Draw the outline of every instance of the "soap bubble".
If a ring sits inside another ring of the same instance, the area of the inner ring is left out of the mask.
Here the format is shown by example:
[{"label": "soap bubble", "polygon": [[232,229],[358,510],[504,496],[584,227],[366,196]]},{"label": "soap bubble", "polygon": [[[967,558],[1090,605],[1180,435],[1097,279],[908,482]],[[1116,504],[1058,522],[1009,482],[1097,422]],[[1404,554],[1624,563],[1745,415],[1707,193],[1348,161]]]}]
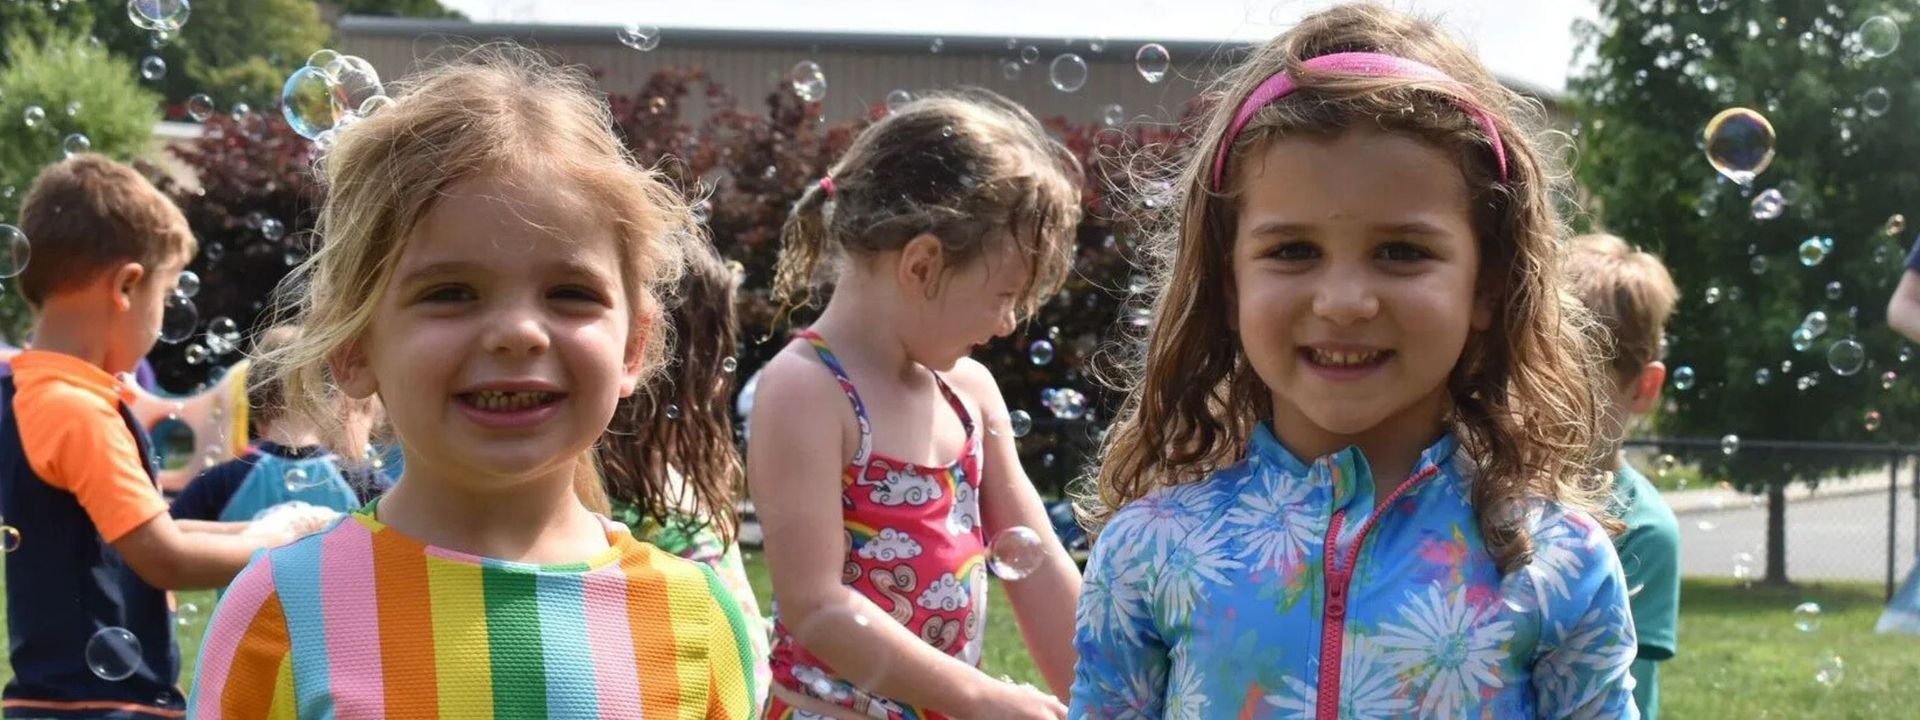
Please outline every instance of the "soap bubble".
[{"label": "soap bubble", "polygon": [[1720,444],[1720,448],[1723,454],[1730,456],[1734,454],[1739,450],[1740,444],[1740,438],[1735,434],[1727,434],[1721,438]]},{"label": "soap bubble", "polygon": [[1835,342],[1831,345],[1828,352],[1829,363],[1836,374],[1843,376],[1851,376],[1859,372],[1865,363],[1866,355],[1864,348],[1860,343],[1850,338]]},{"label": "soap bubble", "polygon": [[229,116],[231,120],[237,123],[242,122],[251,115],[251,108],[246,102],[236,102],[229,108]]},{"label": "soap bubble", "polygon": [[21,541],[21,534],[19,530],[9,525],[0,524],[0,553],[11,553],[19,548]]},{"label": "soap bubble", "polygon": [[738,361],[736,357],[730,356],[723,359],[721,365],[722,372],[730,374],[736,372],[738,365]]},{"label": "soap bubble", "polygon": [[1721,299],[1722,293],[1721,289],[1717,286],[1709,286],[1704,293],[1704,300],[1706,304],[1711,305],[1716,304]]},{"label": "soap bubble", "polygon": [[323,48],[312,53],[306,61],[306,66],[325,70],[332,63],[341,57],[340,53],[330,49]]},{"label": "soap bubble", "polygon": [[1764,385],[1768,384],[1771,378],[1771,371],[1767,368],[1760,368],[1755,371],[1754,378],[1755,385]]},{"label": "soap bubble", "polygon": [[120,627],[105,627],[93,634],[85,648],[85,659],[92,673],[103,680],[118,682],[132,676],[142,664],[142,650],[140,642],[132,632]]},{"label": "soap bubble", "polygon": [[1705,130],[1705,150],[1710,163],[1718,172],[1737,183],[1745,186],[1756,176],[1763,172],[1773,159],[1775,143],[1774,129],[1764,116],[1751,109],[1736,107],[1722,111],[1709,122]]},{"label": "soap bubble", "polygon": [[1886,16],[1874,16],[1865,21],[1859,29],[1858,34],[1862,51],[1870,58],[1880,58],[1890,54],[1898,47],[1900,40],[1900,29],[1895,21]]},{"label": "soap bubble", "polygon": [[827,94],[827,82],[820,64],[810,60],[805,60],[796,64],[789,73],[789,82],[796,95],[805,102],[820,102]]},{"label": "soap bubble", "polygon": [[1032,45],[1028,45],[1021,48],[1019,52],[1020,61],[1024,64],[1032,64],[1036,63],[1040,55],[1038,48]]},{"label": "soap bubble", "polygon": [[283,86],[281,96],[283,114],[289,125],[296,133],[310,140],[317,138],[321,133],[333,129],[338,123],[342,110],[346,107],[345,100],[337,85],[324,69],[307,66],[293,72]]},{"label": "soap bubble", "polygon": [[304,468],[296,466],[285,469],[283,480],[286,490],[290,492],[297,492],[317,486],[321,479],[310,473]]},{"label": "soap bubble", "polygon": [[1014,526],[995,534],[991,541],[988,565],[995,576],[1003,580],[1016,581],[1027,577],[1045,563],[1047,552],[1040,535],[1032,529],[1022,526]]},{"label": "soap bubble", "polygon": [[1879,117],[1885,115],[1890,108],[1891,100],[1890,94],[1885,88],[1876,86],[1865,91],[1860,97],[1861,109],[1868,117]]},{"label": "soap bubble", "polygon": [[1052,343],[1044,339],[1033,341],[1029,348],[1029,360],[1036,366],[1045,366],[1053,360],[1055,355],[1055,349]]},{"label": "soap bubble", "polygon": [[1882,415],[1876,410],[1868,410],[1863,417],[1863,427],[1868,432],[1874,432],[1878,430],[1882,422]]},{"label": "soap bubble", "polygon": [[1895,237],[1903,233],[1906,226],[1906,222],[1902,214],[1896,213],[1890,216],[1883,227],[1883,233],[1890,237]]},{"label": "soap bubble", "polygon": [[1795,628],[1802,632],[1810,633],[1818,630],[1821,624],[1821,608],[1816,602],[1804,602],[1793,608],[1792,613]]},{"label": "soap bubble", "polygon": [[334,93],[339,99],[340,105],[336,110],[347,116],[371,98],[384,95],[384,86],[375,68],[363,58],[352,55],[342,55],[324,66],[325,74],[332,80]]},{"label": "soap bubble", "polygon": [[203,342],[210,354],[214,356],[224,355],[232,352],[237,349],[237,345],[234,341],[216,334],[209,330],[204,336]]},{"label": "soap bubble", "polygon": [[207,330],[210,335],[232,342],[237,340],[240,335],[236,322],[229,317],[221,316],[208,321]]},{"label": "soap bubble", "polygon": [[1827,298],[1831,300],[1839,300],[1843,293],[1844,288],[1841,281],[1836,280],[1827,283],[1824,290]]},{"label": "soap bubble", "polygon": [[1043,391],[1043,402],[1056,417],[1065,420],[1078,420],[1086,414],[1086,399],[1083,394],[1073,388],[1052,388]]},{"label": "soap bubble", "polygon": [[1137,70],[1147,82],[1157,84],[1163,80],[1168,70],[1170,63],[1170,56],[1166,48],[1157,43],[1149,43],[1142,46],[1137,50],[1135,58]]},{"label": "soap bubble", "polygon": [[1817,336],[1824,334],[1829,329],[1829,322],[1827,314],[1821,310],[1812,310],[1804,318],[1801,326],[1809,331],[1812,335]]},{"label": "soap bubble", "polygon": [[1123,107],[1118,104],[1109,104],[1104,107],[1102,111],[1102,121],[1105,126],[1110,127],[1117,127],[1124,123],[1125,119],[1125,112]]},{"label": "soap bubble", "polygon": [[188,0],[129,0],[127,7],[128,16],[134,25],[144,30],[170,33],[179,31],[190,17],[190,5]]},{"label": "soap bubble", "polygon": [[1051,83],[1058,91],[1070,93],[1075,92],[1082,88],[1088,78],[1089,70],[1087,63],[1078,55],[1071,53],[1065,53],[1055,58],[1050,64],[1049,77]]},{"label": "soap bubble", "polygon": [[157,56],[147,56],[141,61],[139,72],[141,78],[147,81],[156,81],[162,79],[166,75],[167,65],[163,59]]},{"label": "soap bubble", "polygon": [[1022,410],[1012,410],[1009,415],[1010,427],[1013,437],[1018,438],[1026,436],[1032,430],[1033,420],[1029,413]]},{"label": "soap bubble", "polygon": [[190,365],[199,365],[204,363],[209,359],[210,353],[209,349],[199,343],[195,343],[187,346],[183,352],[184,359]]},{"label": "soap bubble", "polygon": [[175,609],[176,621],[179,626],[185,627],[190,625],[199,619],[200,615],[200,609],[196,604],[188,602],[189,603],[182,603]]},{"label": "soap bubble", "polygon": [[1656,468],[1656,476],[1664,478],[1676,468],[1677,464],[1677,459],[1671,454],[1663,454],[1657,459]]},{"label": "soap bubble", "polygon": [[158,339],[169,344],[181,342],[193,336],[198,320],[197,309],[192,300],[176,293],[169,296],[166,301]]},{"label": "soap bubble", "polygon": [[358,106],[358,115],[362,118],[371,117],[376,113],[394,104],[393,99],[385,95],[375,95],[368,98]]},{"label": "soap bubble", "polygon": [[1897,374],[1890,370],[1883,373],[1881,380],[1881,385],[1884,390],[1889,390],[1893,387],[1897,380]]},{"label": "soap bubble", "polygon": [[36,105],[31,105],[25,108],[23,115],[23,120],[26,127],[30,129],[36,128],[44,121],[45,115],[44,109]]},{"label": "soap bubble", "polygon": [[645,52],[657,48],[661,39],[660,27],[635,23],[628,23],[617,32],[617,38],[621,44],[633,49]]},{"label": "soap bubble", "polygon": [[913,96],[911,92],[903,89],[895,89],[888,93],[884,101],[885,106],[889,113],[895,113],[913,100]]},{"label": "soap bubble", "polygon": [[1808,327],[1803,326],[1794,330],[1790,337],[1792,347],[1797,351],[1805,351],[1811,348],[1815,335]]},{"label": "soap bubble", "polygon": [[190,118],[197,122],[203,122],[210,118],[215,111],[213,101],[206,93],[196,93],[188,98],[186,102],[186,110]]},{"label": "soap bubble", "polygon": [[1780,217],[1787,203],[1780,190],[1770,188],[1759,193],[1751,202],[1750,208],[1752,217],[1757,220],[1771,220]]},{"label": "soap bubble", "polygon": [[1820,661],[1816,667],[1815,680],[1825,687],[1831,688],[1840,684],[1844,676],[1844,661],[1839,655],[1830,655]]},{"label": "soap bubble", "polygon": [[267,218],[262,221],[259,229],[263,237],[268,241],[277,242],[281,240],[285,237],[285,229],[284,225],[280,220],[273,218]]},{"label": "soap bubble", "polygon": [[67,135],[62,145],[65,156],[71,158],[72,156],[88,152],[91,146],[90,140],[86,135],[79,133],[75,133]]},{"label": "soap bubble", "polygon": [[0,255],[0,278],[9,278],[19,275],[28,265],[31,255],[31,246],[28,238],[23,231],[12,225],[0,224],[0,246],[4,246],[5,253]]},{"label": "soap bubble", "polygon": [[174,293],[184,297],[191,298],[196,297],[201,288],[201,280],[197,274],[190,270],[183,270],[177,278]]},{"label": "soap bubble", "polygon": [[1819,237],[1810,237],[1801,243],[1798,248],[1798,253],[1802,266],[1813,267],[1818,265],[1825,260],[1831,249],[1831,240]]},{"label": "soap bubble", "polygon": [[1695,382],[1695,371],[1689,366],[1682,365],[1674,370],[1672,381],[1675,389],[1683,391],[1692,388]]},{"label": "soap bubble", "polygon": [[1768,268],[1770,263],[1765,256],[1753,256],[1749,262],[1749,266],[1752,273],[1756,275],[1763,274]]},{"label": "soap bubble", "polygon": [[1019,78],[1021,74],[1023,66],[1016,60],[1012,59],[1000,59],[1001,74],[1005,80],[1015,80]]},{"label": "soap bubble", "polygon": [[678,420],[682,415],[681,408],[676,404],[668,404],[663,408],[664,416],[669,420]]},{"label": "soap bubble", "polygon": [[944,47],[944,40],[940,38],[934,38],[929,45],[930,53],[937,54],[943,51]]}]

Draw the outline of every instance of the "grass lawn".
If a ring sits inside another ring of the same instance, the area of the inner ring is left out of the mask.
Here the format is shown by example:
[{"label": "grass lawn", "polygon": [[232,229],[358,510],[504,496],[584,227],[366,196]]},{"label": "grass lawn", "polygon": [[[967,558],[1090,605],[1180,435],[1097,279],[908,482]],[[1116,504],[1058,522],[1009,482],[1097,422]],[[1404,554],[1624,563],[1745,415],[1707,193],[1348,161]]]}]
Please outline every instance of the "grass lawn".
[{"label": "grass lawn", "polygon": [[[1680,633],[1680,656],[1662,667],[1662,713],[1668,718],[1820,718],[1824,719],[1914,717],[1920,704],[1920,637],[1874,635],[1871,629],[1881,610],[1881,589],[1878,585],[1832,584],[1785,589],[1760,587],[1741,588],[1726,580],[1689,580],[1684,583]],[[993,592],[983,662],[986,672],[1042,685],[1025,654],[1004,593]],[[189,686],[199,642],[214,599],[209,593],[182,593],[181,600],[202,609],[179,629],[183,661],[182,688]],[[1810,600],[1823,607],[1823,625],[1814,633],[1803,633],[1793,627],[1792,607]],[[1844,661],[1844,678],[1833,688],[1822,686],[1814,678],[1821,656],[1838,654]],[[749,553],[747,567],[763,608],[768,604],[766,570],[757,553]],[[9,667],[0,661],[0,682],[11,675]]]}]

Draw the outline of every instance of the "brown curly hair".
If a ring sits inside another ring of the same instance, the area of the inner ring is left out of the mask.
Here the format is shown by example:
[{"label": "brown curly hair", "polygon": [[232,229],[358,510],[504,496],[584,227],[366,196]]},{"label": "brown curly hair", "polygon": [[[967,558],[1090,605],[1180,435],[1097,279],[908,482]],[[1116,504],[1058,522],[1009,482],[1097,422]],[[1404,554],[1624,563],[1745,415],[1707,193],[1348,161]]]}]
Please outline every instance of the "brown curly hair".
[{"label": "brown curly hair", "polygon": [[[1103,448],[1095,497],[1078,497],[1082,518],[1097,529],[1117,509],[1159,487],[1194,481],[1241,458],[1257,422],[1272,415],[1270,393],[1250,367],[1229,325],[1230,253],[1240,208],[1235,178],[1219,193],[1208,191],[1210,165],[1235,111],[1256,86],[1277,72],[1291,72],[1301,89],[1257,112],[1231,145],[1230,157],[1251,157],[1279,138],[1302,135],[1330,139],[1357,127],[1371,127],[1416,138],[1455,156],[1469,187],[1473,225],[1481,251],[1480,287],[1495,302],[1493,326],[1472,336],[1448,380],[1452,425],[1475,469],[1471,498],[1486,545],[1504,571],[1523,565],[1532,552],[1530,540],[1500,508],[1510,502],[1544,498],[1604,518],[1605,483],[1596,472],[1604,365],[1598,360],[1590,317],[1567,290],[1561,267],[1560,227],[1551,202],[1554,182],[1514,115],[1530,103],[1504,87],[1465,49],[1432,24],[1376,5],[1354,3],[1321,11],[1259,49],[1210,90],[1212,111],[1173,185],[1172,216],[1145,242],[1154,314],[1143,348],[1130,348],[1107,380],[1130,391]],[[1421,62],[1444,71],[1458,83],[1302,71],[1304,60],[1338,52],[1378,52]],[[1506,148],[1508,169],[1503,181],[1486,135],[1461,106],[1485,109]]]}]

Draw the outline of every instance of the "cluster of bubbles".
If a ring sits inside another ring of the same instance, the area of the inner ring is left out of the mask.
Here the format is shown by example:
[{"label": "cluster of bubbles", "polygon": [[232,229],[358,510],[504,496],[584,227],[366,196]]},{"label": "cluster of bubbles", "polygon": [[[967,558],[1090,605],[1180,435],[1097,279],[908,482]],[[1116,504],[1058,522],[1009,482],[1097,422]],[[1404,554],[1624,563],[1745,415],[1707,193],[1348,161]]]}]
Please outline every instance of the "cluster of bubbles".
[{"label": "cluster of bubbles", "polygon": [[[1821,655],[1817,661],[1814,670],[1814,679],[1823,686],[1831,688],[1840,684],[1844,676],[1845,663],[1841,656],[1829,652]],[[1792,623],[1799,632],[1811,635],[1819,631],[1823,620],[1822,609],[1818,602],[1802,602],[1791,610]]]},{"label": "cluster of bubbles", "polygon": [[335,133],[363,117],[370,116],[393,101],[385,95],[384,87],[376,69],[363,58],[323,49],[310,56],[306,65],[292,73],[283,85],[280,98],[284,117],[293,131],[325,148],[330,145]]},{"label": "cluster of bubbles", "polygon": [[1050,410],[1056,418],[1069,421],[1081,419],[1087,415],[1087,399],[1083,393],[1070,387],[1048,388],[1042,391],[1042,404]]}]

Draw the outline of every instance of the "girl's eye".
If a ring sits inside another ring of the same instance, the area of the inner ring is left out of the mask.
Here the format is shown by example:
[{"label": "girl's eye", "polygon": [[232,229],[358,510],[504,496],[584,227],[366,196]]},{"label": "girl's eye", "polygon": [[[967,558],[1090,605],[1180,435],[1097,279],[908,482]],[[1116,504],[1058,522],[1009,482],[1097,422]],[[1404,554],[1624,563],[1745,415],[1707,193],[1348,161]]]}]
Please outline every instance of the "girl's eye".
[{"label": "girl's eye", "polygon": [[1300,241],[1292,241],[1283,243],[1273,248],[1269,253],[1269,257],[1283,261],[1302,261],[1314,259],[1319,255],[1317,247],[1310,242]]},{"label": "girl's eye", "polygon": [[579,286],[565,286],[556,288],[549,292],[549,296],[556,299],[597,303],[604,303],[605,301],[601,293],[591,289]]},{"label": "girl's eye", "polygon": [[1400,242],[1392,242],[1380,246],[1377,252],[1381,259],[1394,262],[1412,262],[1427,259],[1433,256],[1424,249],[1412,243]]},{"label": "girl's eye", "polygon": [[421,295],[420,301],[431,303],[445,303],[460,302],[475,299],[476,295],[470,288],[454,285],[444,285],[431,288]]}]

